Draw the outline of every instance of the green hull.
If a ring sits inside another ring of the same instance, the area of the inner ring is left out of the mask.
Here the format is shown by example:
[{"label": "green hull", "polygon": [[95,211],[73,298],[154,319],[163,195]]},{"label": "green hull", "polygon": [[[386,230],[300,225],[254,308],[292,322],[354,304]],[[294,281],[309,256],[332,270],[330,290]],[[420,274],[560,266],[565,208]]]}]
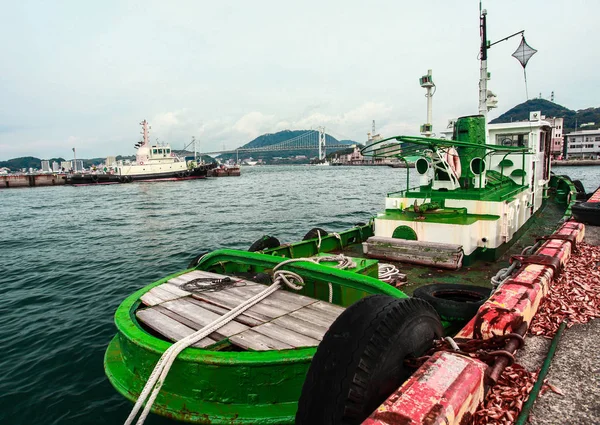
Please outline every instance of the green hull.
[{"label": "green hull", "polygon": [[[292,424],[304,379],[316,348],[303,348],[273,351],[230,351],[226,342],[210,349],[187,348],[178,356],[151,411],[176,420],[198,423],[218,424]],[[191,270],[187,270],[167,277],[144,288],[128,297],[119,307],[114,318],[119,332],[110,343],[105,356],[105,371],[112,385],[130,401],[137,399],[160,356],[172,344],[143,329],[134,315],[140,304],[140,297],[152,288]],[[346,307],[368,294],[386,294],[397,297],[407,297],[404,293],[369,276],[311,263],[295,263],[285,267],[299,273],[308,281],[302,293],[317,298],[328,299],[327,282],[331,282],[333,287],[333,302]],[[199,265],[198,269],[224,273],[269,270],[284,259],[269,255],[229,250],[220,250],[207,255]],[[362,267],[361,271],[368,273],[370,267]]]}]

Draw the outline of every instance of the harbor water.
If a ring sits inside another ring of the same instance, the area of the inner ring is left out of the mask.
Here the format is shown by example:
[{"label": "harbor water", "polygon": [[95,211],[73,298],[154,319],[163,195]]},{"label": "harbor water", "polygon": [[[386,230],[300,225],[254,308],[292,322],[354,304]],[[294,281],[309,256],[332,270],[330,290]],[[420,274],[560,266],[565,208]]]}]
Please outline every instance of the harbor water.
[{"label": "harbor water", "polygon": [[[384,207],[384,194],[403,188],[406,183],[406,170],[383,167],[344,167],[276,166],[243,168],[241,177],[193,181],[149,183],[98,186],[30,188],[0,191],[0,342],[0,424],[103,424],[118,424],[125,420],[132,405],[113,389],[104,375],[103,358],[107,344],[116,332],[112,317],[120,302],[136,290],[166,275],[186,268],[189,261],[200,252],[223,248],[246,249],[262,235],[269,234],[284,242],[298,241],[311,228],[320,227],[330,231],[341,231],[359,222],[365,222]],[[598,186],[598,167],[556,167],[554,171],[582,181],[589,192]],[[146,424],[173,424],[168,420],[151,415]]]}]

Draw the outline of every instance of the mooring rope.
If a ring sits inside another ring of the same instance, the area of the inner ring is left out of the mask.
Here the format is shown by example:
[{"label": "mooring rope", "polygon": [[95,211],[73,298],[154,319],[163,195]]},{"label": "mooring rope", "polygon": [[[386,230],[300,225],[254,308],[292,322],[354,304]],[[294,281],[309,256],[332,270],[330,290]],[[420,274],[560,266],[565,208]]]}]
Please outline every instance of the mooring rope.
[{"label": "mooring rope", "polygon": [[385,263],[378,263],[378,276],[379,280],[390,283],[400,274],[399,269],[395,266],[391,264]]},{"label": "mooring rope", "polygon": [[[233,320],[247,310],[278,290],[284,285],[296,290],[302,289],[305,281],[297,273],[286,270],[279,270],[282,266],[294,262],[312,262],[317,264],[323,261],[338,262],[335,268],[342,269],[357,266],[350,258],[340,254],[335,256],[328,256],[313,258],[305,258],[289,259],[280,263],[273,268],[274,283],[258,294],[247,300],[201,329],[176,342],[167,349],[158,361],[124,425],[131,425],[145,402],[145,406],[135,425],[142,425],[149,413],[156,399],[172,365],[179,354],[185,349],[199,341]],[[332,293],[332,286],[329,282],[329,298],[331,303]]]},{"label": "mooring rope", "polygon": [[[516,269],[518,269],[521,265],[519,261],[514,261],[509,267],[500,269],[491,279],[492,291],[490,292],[494,293],[498,288],[500,286],[509,279]],[[531,255],[542,245],[543,241],[541,240],[532,246],[525,247],[521,252],[521,255]]]}]

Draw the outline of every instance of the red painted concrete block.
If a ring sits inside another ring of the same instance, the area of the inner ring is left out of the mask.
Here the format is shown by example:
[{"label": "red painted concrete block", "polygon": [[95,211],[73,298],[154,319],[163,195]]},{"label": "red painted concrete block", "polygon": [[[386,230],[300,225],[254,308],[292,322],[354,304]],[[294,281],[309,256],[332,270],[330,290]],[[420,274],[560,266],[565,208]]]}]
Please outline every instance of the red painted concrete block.
[{"label": "red painted concrete block", "polygon": [[472,414],[484,397],[484,389],[483,380],[487,365],[477,360],[456,354],[445,352],[437,352],[413,374],[410,379],[406,381],[398,391],[390,396],[362,425],[447,425],[458,424],[466,417]]}]

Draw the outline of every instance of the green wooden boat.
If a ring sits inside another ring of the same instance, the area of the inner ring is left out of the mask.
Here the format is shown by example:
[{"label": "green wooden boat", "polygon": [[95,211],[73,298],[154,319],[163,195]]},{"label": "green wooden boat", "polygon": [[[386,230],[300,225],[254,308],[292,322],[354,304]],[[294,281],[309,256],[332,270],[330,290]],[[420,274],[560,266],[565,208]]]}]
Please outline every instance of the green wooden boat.
[{"label": "green wooden boat", "polygon": [[[201,348],[189,347],[178,357],[153,407],[154,413],[179,420],[198,423],[224,424],[238,423],[271,424],[293,423],[303,382],[318,342],[318,331],[334,320],[339,312],[319,308],[329,304],[330,286],[332,302],[339,310],[368,295],[383,294],[399,298],[407,297],[403,292],[377,279],[377,260],[359,259],[353,270],[339,270],[332,267],[334,263],[315,264],[308,262],[293,263],[285,268],[304,276],[306,285],[290,299],[296,303],[293,317],[274,307],[289,300],[292,292],[279,290],[289,297],[280,297],[264,308],[253,307],[242,320],[235,323],[243,326],[217,334]],[[141,313],[156,309],[155,315],[171,323],[166,313],[189,325],[188,330],[201,327],[203,310],[202,306],[210,308],[215,312],[228,307],[228,299],[215,297],[218,291],[199,292],[192,295],[169,294],[164,290],[165,284],[175,286],[198,278],[199,270],[234,276],[254,276],[272,269],[285,258],[266,254],[229,250],[218,250],[203,257],[198,266],[172,275],[150,285],[133,294],[120,305],[114,318],[119,332],[110,343],[105,355],[105,367],[108,378],[118,391],[132,401],[136,400],[160,356],[172,343],[139,318]],[[312,328],[313,341],[301,341],[294,347],[293,338],[284,340],[290,344],[289,348],[271,349],[269,338],[248,342],[244,340],[244,330],[257,328],[267,320],[274,321],[270,316],[287,317]],[[342,240],[360,242],[370,235],[371,226],[363,226],[341,234]],[[189,308],[187,312],[173,306],[177,302]],[[221,277],[209,274],[206,279]],[[184,325],[178,330],[185,332]]]}]

